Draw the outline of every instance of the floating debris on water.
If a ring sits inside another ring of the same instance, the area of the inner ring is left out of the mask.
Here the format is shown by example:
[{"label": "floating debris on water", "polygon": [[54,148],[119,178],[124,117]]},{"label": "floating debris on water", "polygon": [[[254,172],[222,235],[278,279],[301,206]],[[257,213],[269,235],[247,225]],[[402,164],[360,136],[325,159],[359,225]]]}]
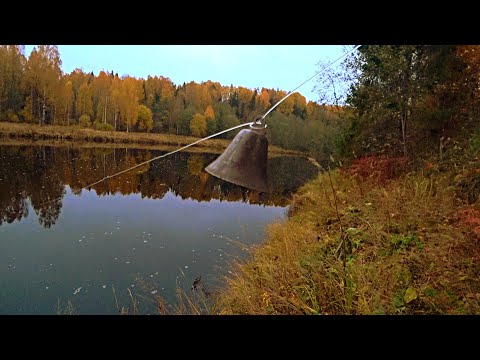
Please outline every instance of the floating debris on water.
[{"label": "floating debris on water", "polygon": [[191,288],[191,290],[195,290],[200,287],[202,278],[201,275],[195,279]]}]

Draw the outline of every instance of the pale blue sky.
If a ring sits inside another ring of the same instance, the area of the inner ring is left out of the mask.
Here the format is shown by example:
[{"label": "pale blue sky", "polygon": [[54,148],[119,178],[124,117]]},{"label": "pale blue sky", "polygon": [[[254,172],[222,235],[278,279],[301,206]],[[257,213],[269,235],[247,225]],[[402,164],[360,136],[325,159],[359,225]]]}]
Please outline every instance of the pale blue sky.
[{"label": "pale blue sky", "polygon": [[[96,76],[101,70],[113,71],[121,76],[128,75],[145,78],[149,75],[169,77],[176,85],[191,81],[200,82],[210,80],[226,85],[243,86],[251,89],[265,87],[290,91],[318,71],[317,63],[321,60],[334,61],[344,52],[343,46],[327,45],[58,45],[63,71],[69,73],[76,68],[81,68],[86,72],[93,71]],[[297,90],[309,100],[318,101],[318,95],[312,91],[315,84],[315,78]],[[25,51],[27,57],[34,45],[26,45]]]}]

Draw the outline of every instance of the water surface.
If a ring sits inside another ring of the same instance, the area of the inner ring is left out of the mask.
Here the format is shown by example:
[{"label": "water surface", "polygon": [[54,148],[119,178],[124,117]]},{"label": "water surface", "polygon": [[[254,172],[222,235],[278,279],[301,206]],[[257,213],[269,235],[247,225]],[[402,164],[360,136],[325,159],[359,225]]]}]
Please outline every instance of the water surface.
[{"label": "water surface", "polygon": [[248,257],[244,245],[259,244],[264,240],[264,225],[284,218],[291,194],[316,174],[316,168],[305,159],[298,157],[270,157],[268,164],[269,191],[264,194],[221,181],[202,170],[219,155],[195,153],[177,153],[98,184],[87,190],[80,189],[102,178],[159,155],[161,151],[126,149],[81,148],[73,145],[61,146],[4,146],[0,147],[0,314],[53,314],[70,306],[77,314],[116,314],[118,307],[131,306],[130,293],[139,299],[139,313],[155,313],[153,295],[161,295],[169,305],[175,304],[177,287],[189,292],[194,279],[201,275],[206,289],[214,289],[228,269],[229,259]]}]

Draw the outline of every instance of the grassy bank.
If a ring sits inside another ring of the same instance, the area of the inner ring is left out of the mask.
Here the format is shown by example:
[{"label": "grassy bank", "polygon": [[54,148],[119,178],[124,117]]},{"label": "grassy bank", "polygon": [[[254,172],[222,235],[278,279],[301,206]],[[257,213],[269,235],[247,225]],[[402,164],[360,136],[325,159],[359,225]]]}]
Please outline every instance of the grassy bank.
[{"label": "grassy bank", "polygon": [[[35,140],[20,138],[0,137],[0,145],[13,146],[44,146],[67,147],[87,149],[92,148],[100,148],[104,149],[108,148],[125,149],[157,150],[169,152],[177,149],[179,146],[167,145],[146,145],[134,143],[114,143],[110,142],[106,143],[89,142],[83,141],[76,141],[44,139]],[[202,147],[192,146],[184,151],[191,153],[198,153],[221,154],[224,149],[222,148],[208,147]],[[284,156],[280,153],[269,153],[269,157]]]},{"label": "grassy bank", "polygon": [[235,264],[226,289],[216,298],[213,312],[221,314],[480,314],[480,175],[478,154],[429,162],[422,165],[408,165],[403,159],[370,157],[359,160],[347,168],[319,174],[318,178],[304,186],[293,199],[288,221],[268,225],[266,244],[252,250],[252,260]]},{"label": "grassy bank", "polygon": [[[179,147],[187,145],[198,140],[198,138],[186,136],[182,136],[170,134],[144,133],[130,133],[110,131],[102,131],[91,129],[80,128],[76,126],[59,126],[49,125],[41,126],[34,124],[19,124],[4,122],[0,122],[0,138],[7,139],[26,139],[38,142],[52,140],[64,142],[93,143],[103,146],[111,144],[132,145],[137,148],[144,148],[166,150],[172,150]],[[214,150],[219,153],[227,147],[231,140],[223,139],[210,139],[191,147],[193,148]],[[301,153],[295,151],[287,150],[275,146],[269,145],[269,153],[297,155]]]}]

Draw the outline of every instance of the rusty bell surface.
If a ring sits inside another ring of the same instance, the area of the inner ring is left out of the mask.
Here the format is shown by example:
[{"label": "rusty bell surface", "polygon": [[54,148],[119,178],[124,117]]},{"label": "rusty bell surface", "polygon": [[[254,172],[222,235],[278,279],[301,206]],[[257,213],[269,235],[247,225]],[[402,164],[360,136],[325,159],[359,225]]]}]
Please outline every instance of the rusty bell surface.
[{"label": "rusty bell surface", "polygon": [[266,125],[260,124],[252,123],[248,129],[244,129],[239,132],[221,155],[204,169],[209,173],[226,181],[248,188],[263,192],[267,192],[267,164],[268,142],[265,136],[266,132]]}]

